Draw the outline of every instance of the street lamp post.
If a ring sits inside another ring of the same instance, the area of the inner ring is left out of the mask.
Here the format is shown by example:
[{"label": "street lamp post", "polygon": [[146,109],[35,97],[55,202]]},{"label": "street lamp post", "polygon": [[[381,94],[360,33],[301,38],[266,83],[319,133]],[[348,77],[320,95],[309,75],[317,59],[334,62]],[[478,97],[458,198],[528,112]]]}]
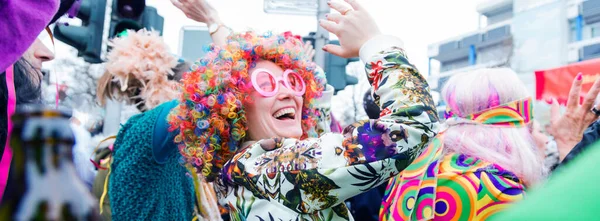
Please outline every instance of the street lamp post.
[{"label": "street lamp post", "polygon": [[325,53],[322,49],[325,44],[329,41],[329,32],[319,25],[319,21],[322,19],[325,19],[325,15],[329,13],[330,10],[327,4],[327,0],[318,0],[317,21],[317,32],[315,38],[315,51],[316,49],[315,58],[315,63],[321,67],[325,67]]},{"label": "street lamp post", "polygon": [[329,0],[264,0],[264,11],[267,13],[286,14],[295,15],[316,15],[317,19],[317,31],[315,37],[315,63],[321,67],[325,67],[326,57],[326,53],[321,49],[329,40],[329,32],[321,27],[318,22],[321,19],[325,19],[325,15],[330,12],[327,2]]}]

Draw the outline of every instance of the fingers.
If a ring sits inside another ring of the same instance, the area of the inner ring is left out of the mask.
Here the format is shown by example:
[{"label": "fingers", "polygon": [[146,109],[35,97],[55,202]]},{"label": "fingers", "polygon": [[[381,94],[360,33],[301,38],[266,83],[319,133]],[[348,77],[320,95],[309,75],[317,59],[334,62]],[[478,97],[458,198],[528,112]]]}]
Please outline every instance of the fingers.
[{"label": "fingers", "polygon": [[[591,118],[594,120],[590,121],[590,124],[599,119],[600,119],[600,115],[596,115],[595,113],[591,111],[591,107],[590,110],[589,108],[590,112],[592,112],[594,117]],[[597,109],[595,110],[600,110],[600,103],[596,104],[594,107]]]},{"label": "fingers", "polygon": [[327,14],[326,16],[327,20],[337,23],[339,23],[341,20],[343,16],[340,14]]},{"label": "fingers", "polygon": [[582,75],[583,74],[579,73],[573,82],[568,96],[567,105],[566,104],[567,109],[573,109],[578,107],[580,98],[579,95],[581,90],[582,80]]},{"label": "fingers", "polygon": [[359,4],[357,0],[345,0],[347,3],[351,5],[354,10],[359,11],[365,9],[362,7],[363,6]]},{"label": "fingers", "polygon": [[600,78],[598,78],[594,83],[586,95],[582,106],[585,110],[585,111],[589,111],[592,107],[597,97],[600,92]]},{"label": "fingers", "polygon": [[335,10],[341,13],[342,14],[346,13],[347,11],[353,9],[344,4],[337,2],[329,1],[328,4],[330,7],[330,8]]},{"label": "fingers", "polygon": [[560,118],[560,108],[559,104],[556,99],[552,98],[549,99],[549,104],[551,105],[550,110],[550,120],[552,126],[554,124],[556,120]]},{"label": "fingers", "polygon": [[306,49],[305,52],[307,57],[309,58],[313,58],[314,54],[315,56],[315,51],[312,47],[311,45],[310,48]]},{"label": "fingers", "polygon": [[306,50],[313,50],[313,46],[311,41],[307,41],[305,44]]},{"label": "fingers", "polygon": [[310,41],[306,41],[308,42],[305,42],[304,49],[305,55],[309,58],[311,58],[315,55],[315,51]]},{"label": "fingers", "polygon": [[328,44],[323,47],[323,50],[337,56],[346,58],[349,57],[345,55],[347,54],[346,52],[341,46],[337,45]]},{"label": "fingers", "polygon": [[171,0],[172,4],[176,7],[181,10],[183,9],[183,5],[180,1],[176,0]]},{"label": "fingers", "polygon": [[311,58],[313,58],[316,54],[316,50],[312,49],[311,50],[309,56]]},{"label": "fingers", "polygon": [[332,33],[337,35],[338,32],[339,34],[339,26],[334,22],[325,20],[321,20],[320,23],[321,27],[322,27],[328,31]]}]

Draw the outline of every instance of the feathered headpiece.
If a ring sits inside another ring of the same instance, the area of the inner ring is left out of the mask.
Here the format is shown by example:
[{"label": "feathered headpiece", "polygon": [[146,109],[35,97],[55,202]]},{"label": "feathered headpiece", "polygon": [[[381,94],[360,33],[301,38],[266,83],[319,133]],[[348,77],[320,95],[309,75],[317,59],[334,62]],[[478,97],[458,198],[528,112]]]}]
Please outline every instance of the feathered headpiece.
[{"label": "feathered headpiece", "polygon": [[[168,80],[174,76],[173,70],[178,64],[177,60],[169,51],[168,47],[157,32],[143,30],[136,31],[128,30],[126,36],[115,38],[108,44],[113,48],[107,56],[108,60],[106,64],[106,72],[100,80],[97,95],[100,103],[104,104],[105,97],[114,98],[113,93],[117,93],[116,99],[125,99],[132,103],[139,103],[144,105],[144,110],[151,109],[168,100],[176,99],[178,95],[177,88],[179,84],[175,81]],[[113,89],[114,85],[118,89]]]}]

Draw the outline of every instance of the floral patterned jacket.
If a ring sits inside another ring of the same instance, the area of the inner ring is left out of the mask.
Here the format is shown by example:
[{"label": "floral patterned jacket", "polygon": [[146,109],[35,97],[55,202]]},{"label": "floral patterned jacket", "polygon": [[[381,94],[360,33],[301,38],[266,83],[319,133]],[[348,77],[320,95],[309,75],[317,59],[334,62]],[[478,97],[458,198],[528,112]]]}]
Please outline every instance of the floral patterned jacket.
[{"label": "floral patterned jacket", "polygon": [[[401,49],[402,43],[399,39],[382,35],[368,41],[361,49],[361,59],[365,62],[369,80],[374,90],[374,98],[383,111],[379,119],[355,123],[344,130],[344,134],[325,133],[319,137],[300,140],[283,138],[260,140],[239,151],[224,167],[217,189],[221,203],[229,207],[232,220],[353,220],[344,203],[345,200],[388,181],[409,165],[437,132],[439,124],[433,101],[429,93],[428,84],[413,65],[408,62],[405,52]],[[328,109],[330,103],[326,102],[321,104],[323,109]]]}]

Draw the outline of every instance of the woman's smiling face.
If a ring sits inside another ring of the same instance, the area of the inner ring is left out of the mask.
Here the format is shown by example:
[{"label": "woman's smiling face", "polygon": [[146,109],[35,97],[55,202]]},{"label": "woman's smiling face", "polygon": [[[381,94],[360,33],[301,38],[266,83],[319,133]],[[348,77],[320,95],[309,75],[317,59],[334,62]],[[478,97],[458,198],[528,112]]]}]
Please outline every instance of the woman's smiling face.
[{"label": "woman's smiling face", "polygon": [[[294,138],[300,138],[302,135],[302,128],[301,124],[303,97],[296,95],[295,91],[285,86],[283,82],[274,82],[279,84],[277,93],[273,96],[267,97],[253,89],[250,95],[253,101],[246,104],[245,103],[248,129],[248,133],[250,140],[259,140],[277,137]],[[285,70],[270,61],[261,60],[256,63],[256,66],[250,69],[248,73],[252,73],[258,69],[265,69],[271,72],[277,78],[282,77]]]}]

